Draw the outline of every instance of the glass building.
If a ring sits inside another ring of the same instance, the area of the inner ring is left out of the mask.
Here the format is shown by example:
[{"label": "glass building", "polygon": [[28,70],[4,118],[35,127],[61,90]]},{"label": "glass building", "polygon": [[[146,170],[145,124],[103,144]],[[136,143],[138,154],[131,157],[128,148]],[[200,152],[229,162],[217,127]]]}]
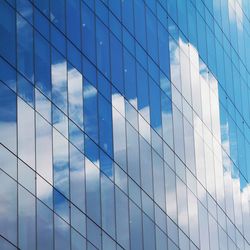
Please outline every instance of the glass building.
[{"label": "glass building", "polygon": [[250,250],[250,9],[250,0],[0,0],[0,250],[91,250],[95,249],[106,250],[199,250]]}]

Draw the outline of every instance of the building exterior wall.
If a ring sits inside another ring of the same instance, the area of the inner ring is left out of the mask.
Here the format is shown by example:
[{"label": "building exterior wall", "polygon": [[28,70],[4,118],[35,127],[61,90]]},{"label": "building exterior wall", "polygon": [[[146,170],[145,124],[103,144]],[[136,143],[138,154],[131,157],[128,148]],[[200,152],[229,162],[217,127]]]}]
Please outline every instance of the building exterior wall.
[{"label": "building exterior wall", "polygon": [[250,59],[250,2],[246,0],[0,0],[0,222],[0,249],[74,250],[93,249],[112,250],[131,249],[162,250],[169,249],[198,250],[250,249],[250,190]]}]

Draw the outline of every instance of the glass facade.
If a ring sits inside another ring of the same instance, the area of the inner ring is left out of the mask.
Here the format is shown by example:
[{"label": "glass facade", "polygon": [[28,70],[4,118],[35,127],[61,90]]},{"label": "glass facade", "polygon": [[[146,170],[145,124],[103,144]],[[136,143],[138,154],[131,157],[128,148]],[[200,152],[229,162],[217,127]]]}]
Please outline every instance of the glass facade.
[{"label": "glass facade", "polygon": [[250,250],[250,39],[250,0],[0,0],[0,234],[0,250],[7,250],[90,250],[94,249],[107,250],[178,250]]}]

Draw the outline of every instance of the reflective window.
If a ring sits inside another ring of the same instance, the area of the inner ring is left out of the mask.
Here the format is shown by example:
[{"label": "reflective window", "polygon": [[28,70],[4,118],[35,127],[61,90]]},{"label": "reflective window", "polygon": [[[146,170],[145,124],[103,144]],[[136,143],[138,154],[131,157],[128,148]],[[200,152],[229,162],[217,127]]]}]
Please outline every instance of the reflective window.
[{"label": "reflective window", "polygon": [[53,23],[63,32],[65,31],[65,0],[51,0],[50,3],[50,18]]},{"label": "reflective window", "polygon": [[85,211],[85,184],[84,186],[85,181],[84,160],[84,155],[76,148],[72,145],[70,143],[70,195],[71,201],[75,204],[83,211]]},{"label": "reflective window", "polygon": [[0,123],[1,127],[0,132],[0,141],[6,146],[14,152],[16,152],[17,145],[16,138],[16,124],[17,120],[16,107],[16,95],[8,88],[3,84],[0,81]]},{"label": "reflective window", "polygon": [[18,89],[18,95],[24,100],[31,106],[34,107],[34,86],[24,78],[24,77],[19,74],[18,75],[17,87]]},{"label": "reflective window", "polygon": [[95,32],[93,28],[95,24],[95,19],[94,14],[81,0],[81,4],[82,32],[82,47],[84,54],[94,62],[95,62],[96,58],[95,43]]},{"label": "reflective window", "polygon": [[100,224],[100,175],[99,171],[95,165],[86,158],[85,158],[86,178],[86,197],[87,215],[92,219],[98,224]]},{"label": "reflective window", "polygon": [[113,108],[112,110],[113,120],[113,137],[114,143],[113,141],[114,149],[114,158],[117,163],[125,170],[126,170],[126,144],[125,135],[126,137],[125,130],[125,120],[116,109]]},{"label": "reflective window", "polygon": [[65,59],[54,49],[52,49],[51,60],[51,70],[52,90],[52,100],[66,115],[67,113],[67,65]]},{"label": "reflective window", "polygon": [[71,229],[71,249],[74,250],[86,250],[86,239],[84,238],[77,232],[73,229]]},{"label": "reflective window", "polygon": [[68,148],[68,141],[58,132],[54,129],[53,130],[53,159],[54,179],[54,186],[67,197],[69,196],[69,169]]},{"label": "reflective window", "polygon": [[69,64],[68,65],[68,88],[69,108],[69,117],[81,128],[83,128],[83,83],[82,76],[79,71],[78,71],[73,67]]},{"label": "reflective window", "polygon": [[71,205],[71,224],[81,235],[86,236],[86,218],[85,214],[82,213],[78,208],[73,205]]},{"label": "reflective window", "polygon": [[19,15],[17,15],[17,58],[18,58],[17,62],[18,70],[22,73],[32,82],[34,81],[34,77],[33,56],[33,30],[31,25],[24,19]]},{"label": "reflective window", "polygon": [[51,183],[52,183],[53,174],[52,161],[52,128],[40,115],[36,113],[36,169],[38,173]]},{"label": "reflective window", "polygon": [[60,193],[54,189],[53,188],[53,193],[54,209],[55,213],[56,213],[67,222],[69,223],[69,203],[67,199]]},{"label": "reflective window", "polygon": [[0,198],[1,202],[0,221],[0,234],[14,244],[17,245],[17,183],[7,175],[1,170],[0,171],[0,182],[3,188],[0,189]]},{"label": "reflective window", "polygon": [[97,65],[98,67],[105,76],[109,78],[110,76],[110,68],[109,49],[109,36],[108,29],[98,20],[100,19],[96,19],[96,41],[97,61]]},{"label": "reflective window", "polygon": [[101,198],[102,218],[102,226],[104,230],[108,233],[114,238],[115,238],[115,212],[114,189],[114,185],[106,176],[102,174],[101,177]]},{"label": "reflective window", "polygon": [[139,147],[138,134],[128,122],[126,123],[127,135],[127,158],[128,170],[128,174],[138,183],[140,183],[140,178],[139,151]]},{"label": "reflective window", "polygon": [[0,38],[1,36],[0,45],[0,54],[8,60],[11,64],[15,65],[16,63],[16,30],[15,26],[16,22],[15,13],[13,9],[4,1],[1,1],[0,6],[0,16],[2,17],[0,21]]},{"label": "reflective window", "polygon": [[0,80],[6,84],[8,86],[14,91],[16,91],[16,73],[15,69],[8,64],[5,60],[0,57],[0,67],[2,70],[0,72]]},{"label": "reflective window", "polygon": [[35,122],[34,111],[32,108],[19,98],[18,99],[18,156],[30,166],[31,168],[35,169]]},{"label": "reflective window", "polygon": [[54,105],[53,106],[53,111],[52,109],[53,119],[52,117],[53,125],[54,127],[67,138],[68,138],[68,117],[59,109]]},{"label": "reflective window", "polygon": [[72,42],[79,48],[81,47],[80,45],[81,40],[80,35],[79,29],[80,31],[80,0],[73,1],[67,0],[66,3],[66,8],[67,26],[67,35]]},{"label": "reflective window", "polygon": [[35,81],[36,85],[41,91],[43,93],[50,98],[51,96],[51,83],[50,62],[50,47],[48,42],[37,32],[36,31],[34,35],[35,53]]},{"label": "reflective window", "polygon": [[55,239],[54,246],[55,246],[54,249],[57,250],[66,250],[70,249],[70,227],[68,224],[55,214],[54,215],[54,241]]},{"label": "reflective window", "polygon": [[0,163],[1,169],[5,171],[8,174],[15,179],[17,179],[17,160],[14,154],[13,154],[3,146],[1,144],[0,146]]},{"label": "reflective window", "polygon": [[97,90],[89,82],[85,80],[84,83],[83,93],[84,103],[84,128],[86,133],[97,143],[98,143],[98,122],[97,103]]},{"label": "reflective window", "polygon": [[21,249],[35,249],[36,247],[36,208],[35,197],[19,185],[18,190],[18,239],[19,243],[18,244]]},{"label": "reflective window", "polygon": [[116,222],[117,236],[117,240],[125,249],[129,249],[129,219],[128,204],[128,200],[127,196],[117,188],[115,189],[116,201]]},{"label": "reflective window", "polygon": [[110,103],[104,98],[99,94],[98,97],[98,101],[99,121],[99,137],[100,141],[99,144],[105,152],[107,152],[112,158],[113,154],[113,149],[112,130],[112,109]]},{"label": "reflective window", "polygon": [[18,162],[18,182],[23,186],[29,191],[33,194],[35,194],[35,172],[29,167],[20,160]]},{"label": "reflective window", "polygon": [[53,212],[46,206],[41,202],[38,199],[37,202],[37,225],[36,223],[37,229],[37,249],[40,250],[46,249],[51,250],[53,250]]}]

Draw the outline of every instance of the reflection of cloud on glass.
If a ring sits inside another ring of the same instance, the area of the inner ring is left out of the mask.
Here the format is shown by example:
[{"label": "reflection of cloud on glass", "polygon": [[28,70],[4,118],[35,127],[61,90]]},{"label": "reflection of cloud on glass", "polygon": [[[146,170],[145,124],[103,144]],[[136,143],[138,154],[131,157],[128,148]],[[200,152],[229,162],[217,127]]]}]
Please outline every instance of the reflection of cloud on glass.
[{"label": "reflection of cloud on glass", "polygon": [[82,129],[83,125],[83,97],[82,80],[82,76],[75,68],[71,68],[69,69],[68,70],[68,87],[69,107],[69,115],[73,121],[75,121]]}]

